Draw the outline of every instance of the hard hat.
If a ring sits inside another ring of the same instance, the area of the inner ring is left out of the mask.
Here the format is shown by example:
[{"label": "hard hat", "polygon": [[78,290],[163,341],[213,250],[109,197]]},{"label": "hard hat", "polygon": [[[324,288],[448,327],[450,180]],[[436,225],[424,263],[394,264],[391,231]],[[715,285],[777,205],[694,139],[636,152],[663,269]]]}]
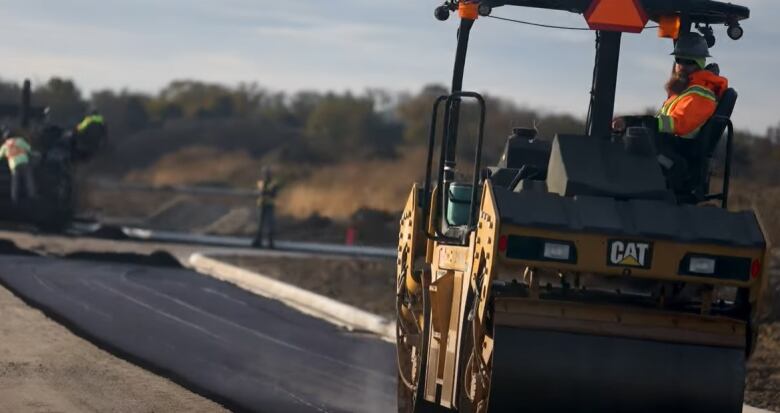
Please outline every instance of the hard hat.
[{"label": "hard hat", "polygon": [[677,57],[686,58],[693,60],[701,59],[711,57],[706,39],[702,36],[696,33],[687,33],[680,36],[675,45],[674,51],[670,54]]}]

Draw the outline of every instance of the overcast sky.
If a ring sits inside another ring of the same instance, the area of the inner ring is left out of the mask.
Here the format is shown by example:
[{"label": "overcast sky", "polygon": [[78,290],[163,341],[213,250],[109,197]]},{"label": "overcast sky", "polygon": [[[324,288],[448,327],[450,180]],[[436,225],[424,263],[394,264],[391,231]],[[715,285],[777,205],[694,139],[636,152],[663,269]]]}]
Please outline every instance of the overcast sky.
[{"label": "overcast sky", "polygon": [[[436,0],[273,0],[64,0],[0,0],[5,38],[0,44],[3,80],[18,80],[28,77],[41,82],[54,74],[72,78],[87,92],[102,88],[139,90],[152,93],[173,79],[188,78],[225,83],[254,82],[273,90],[295,91],[304,89],[361,91],[369,87],[414,92],[427,83],[449,83],[455,46],[456,18],[441,24],[432,17]],[[536,28],[490,19],[480,19],[473,34],[464,88],[504,96],[522,105],[578,115],[586,113],[593,58],[593,33]],[[710,51],[741,96],[735,112],[737,127],[763,133],[768,126],[780,122],[780,112],[777,108],[780,29],[780,0],[740,0],[752,9],[752,18],[743,24],[746,34],[739,43],[728,39],[722,26],[715,30],[719,43]],[[665,98],[662,86],[671,68],[671,40],[657,38],[655,30],[648,30],[642,35],[625,35],[618,90],[617,111],[626,113],[658,106]],[[494,15],[554,24],[584,26],[582,15],[506,7],[494,9]]]}]

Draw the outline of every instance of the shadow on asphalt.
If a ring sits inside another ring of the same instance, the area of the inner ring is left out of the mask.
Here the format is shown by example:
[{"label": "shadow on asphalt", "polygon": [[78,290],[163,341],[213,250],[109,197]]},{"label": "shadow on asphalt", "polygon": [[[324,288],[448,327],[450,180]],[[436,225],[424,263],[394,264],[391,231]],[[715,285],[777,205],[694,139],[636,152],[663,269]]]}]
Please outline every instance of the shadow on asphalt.
[{"label": "shadow on asphalt", "polygon": [[0,240],[0,254],[5,255],[30,256],[38,256],[39,254],[23,249],[19,248],[14,242],[7,240]]},{"label": "shadow on asphalt", "polygon": [[105,239],[118,240],[124,240],[131,239],[122,229],[121,227],[108,225],[100,225],[98,229],[88,234],[93,237]]},{"label": "shadow on asphalt", "polygon": [[181,264],[172,254],[161,251],[156,251],[149,255],[130,253],[115,253],[109,252],[105,253],[95,252],[78,252],[65,255],[61,258],[86,261],[105,262],[169,268],[184,268]]},{"label": "shadow on asphalt", "polygon": [[[172,269],[180,269],[184,268],[179,261],[172,254],[162,251],[155,251],[149,255],[133,253],[103,252],[78,252],[65,255],[59,258],[74,260],[91,261],[105,263],[107,262],[112,263],[160,267]],[[18,247],[13,241],[7,240],[0,240],[0,255],[31,256],[31,257],[42,256],[41,254]]]}]

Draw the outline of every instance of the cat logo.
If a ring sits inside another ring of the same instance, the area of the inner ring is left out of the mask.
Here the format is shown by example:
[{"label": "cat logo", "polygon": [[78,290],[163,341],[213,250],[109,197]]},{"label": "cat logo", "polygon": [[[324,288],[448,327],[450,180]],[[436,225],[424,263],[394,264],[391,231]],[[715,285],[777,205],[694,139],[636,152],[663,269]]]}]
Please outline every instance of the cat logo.
[{"label": "cat logo", "polygon": [[645,242],[639,242],[619,240],[610,240],[608,251],[608,265],[615,266],[646,268],[650,268],[652,257],[652,244]]}]

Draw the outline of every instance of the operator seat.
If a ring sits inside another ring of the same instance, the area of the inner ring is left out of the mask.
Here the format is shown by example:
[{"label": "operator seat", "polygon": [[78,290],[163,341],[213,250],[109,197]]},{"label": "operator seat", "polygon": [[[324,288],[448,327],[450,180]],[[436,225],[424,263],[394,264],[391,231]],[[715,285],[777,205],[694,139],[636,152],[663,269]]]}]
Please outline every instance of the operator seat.
[{"label": "operator seat", "polygon": [[729,88],[724,93],[719,102],[714,115],[704,126],[697,136],[702,142],[703,155],[705,155],[705,159],[712,158],[715,150],[722,137],[725,132],[738,98],[738,95],[734,88]]},{"label": "operator seat", "polygon": [[680,148],[688,162],[689,180],[689,185],[685,193],[677,195],[684,202],[698,203],[704,201],[709,192],[711,166],[715,151],[725,132],[736,104],[738,95],[735,89],[729,88],[724,93],[719,102],[714,114],[687,147]]}]

